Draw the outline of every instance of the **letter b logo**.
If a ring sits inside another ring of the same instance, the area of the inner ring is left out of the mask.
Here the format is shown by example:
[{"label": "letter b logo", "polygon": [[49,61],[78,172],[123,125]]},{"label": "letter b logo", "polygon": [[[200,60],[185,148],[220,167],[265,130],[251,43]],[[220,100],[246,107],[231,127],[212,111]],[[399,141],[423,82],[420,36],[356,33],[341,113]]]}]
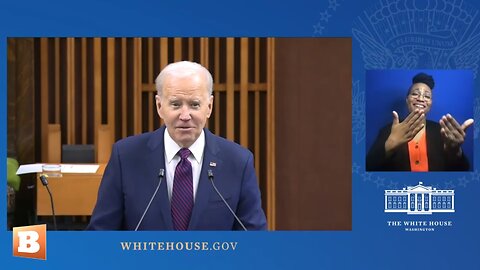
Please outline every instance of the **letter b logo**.
[{"label": "letter b logo", "polygon": [[40,249],[40,245],[38,244],[39,234],[35,231],[19,231],[17,235],[18,235],[18,246],[17,251],[23,253],[37,253]]},{"label": "letter b logo", "polygon": [[38,225],[19,227],[13,227],[13,254],[14,256],[30,258],[41,259],[46,260],[46,224],[42,225]]}]

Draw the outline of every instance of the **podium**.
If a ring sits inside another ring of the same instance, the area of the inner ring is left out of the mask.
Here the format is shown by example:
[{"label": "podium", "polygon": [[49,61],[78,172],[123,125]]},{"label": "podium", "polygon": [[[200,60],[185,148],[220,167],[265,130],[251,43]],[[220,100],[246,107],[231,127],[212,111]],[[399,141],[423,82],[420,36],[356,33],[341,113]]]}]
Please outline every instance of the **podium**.
[{"label": "podium", "polygon": [[[56,216],[90,216],[94,208],[96,202],[99,187],[106,165],[107,164],[99,164],[98,170],[94,173],[63,173],[62,177],[48,177],[50,192],[51,190],[54,202]],[[36,202],[37,208],[36,210],[37,216],[51,216],[52,212],[49,194],[45,187],[42,184],[39,177],[41,173],[37,173],[37,195]]]}]

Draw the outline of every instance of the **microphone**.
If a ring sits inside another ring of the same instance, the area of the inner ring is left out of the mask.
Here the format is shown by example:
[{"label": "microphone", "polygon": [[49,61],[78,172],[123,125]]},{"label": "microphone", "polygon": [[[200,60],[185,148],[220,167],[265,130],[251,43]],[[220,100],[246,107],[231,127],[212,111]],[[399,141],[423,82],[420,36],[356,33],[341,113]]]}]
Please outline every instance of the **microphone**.
[{"label": "microphone", "polygon": [[142,222],[144,218],[144,217],[149,209],[151,204],[155,197],[157,193],[162,182],[163,176],[164,178],[165,171],[164,169],[160,169],[158,175],[159,181],[155,191],[141,217],[134,231],[137,231]]},{"label": "microphone", "polygon": [[208,178],[210,179],[213,186],[216,192],[222,200],[229,210],[239,224],[240,224],[244,231],[248,231],[244,225],[232,209],[226,201],[222,195],[217,188],[214,182],[214,176],[212,170],[208,170]]},{"label": "microphone", "polygon": [[48,176],[44,174],[42,174],[41,176],[40,174],[40,179],[43,185],[44,186],[45,186],[49,194],[51,205],[52,211],[52,215],[54,226],[54,230],[57,230],[56,217],[54,209],[54,205],[53,198],[52,194],[48,186],[48,179],[47,181]]}]

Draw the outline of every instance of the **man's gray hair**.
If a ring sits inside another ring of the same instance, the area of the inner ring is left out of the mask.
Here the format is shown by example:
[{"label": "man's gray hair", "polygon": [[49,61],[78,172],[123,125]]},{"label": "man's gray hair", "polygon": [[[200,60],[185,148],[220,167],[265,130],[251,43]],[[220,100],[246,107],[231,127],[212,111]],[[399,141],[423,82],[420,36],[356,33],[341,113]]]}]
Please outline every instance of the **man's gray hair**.
[{"label": "man's gray hair", "polygon": [[198,74],[202,73],[205,74],[207,83],[207,88],[210,96],[213,92],[213,79],[211,73],[204,67],[202,65],[195,62],[187,61],[179,61],[181,62],[176,62],[169,64],[163,69],[157,77],[155,81],[157,93],[160,96],[162,96],[163,87],[165,78],[169,76],[182,77],[192,76],[194,74]]}]

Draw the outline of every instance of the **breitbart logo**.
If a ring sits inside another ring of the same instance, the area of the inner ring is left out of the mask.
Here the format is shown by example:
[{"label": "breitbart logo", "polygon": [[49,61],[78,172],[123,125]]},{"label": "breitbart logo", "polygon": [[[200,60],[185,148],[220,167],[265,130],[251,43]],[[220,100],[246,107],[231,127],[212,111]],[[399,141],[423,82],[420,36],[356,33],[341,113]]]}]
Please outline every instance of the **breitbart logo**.
[{"label": "breitbart logo", "polygon": [[46,260],[46,224],[38,225],[18,227],[13,227],[13,256],[37,259]]}]

